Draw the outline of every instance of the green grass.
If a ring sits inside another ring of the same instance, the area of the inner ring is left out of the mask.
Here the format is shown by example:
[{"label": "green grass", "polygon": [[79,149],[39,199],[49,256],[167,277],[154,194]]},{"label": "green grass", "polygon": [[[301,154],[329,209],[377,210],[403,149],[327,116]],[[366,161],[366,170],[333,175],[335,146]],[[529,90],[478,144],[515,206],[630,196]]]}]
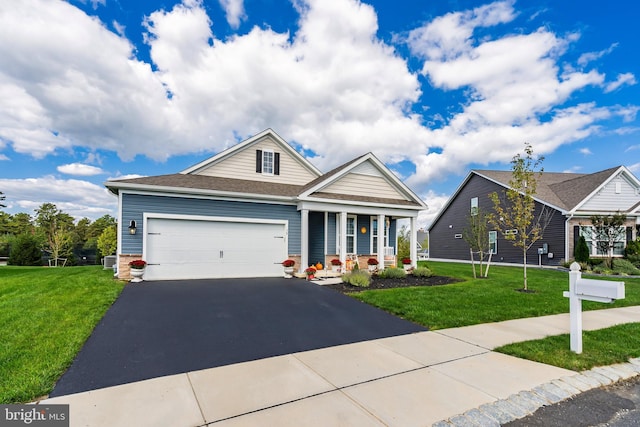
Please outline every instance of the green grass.
[{"label": "green grass", "polygon": [[600,330],[583,332],[583,353],[579,355],[570,351],[570,336],[567,334],[519,343],[511,344],[495,349],[495,351],[510,355],[577,371],[587,370],[597,366],[626,362],[631,358],[640,357],[640,323],[630,323]]},{"label": "green grass", "polygon": [[112,278],[114,272],[98,267],[76,267],[62,268],[18,267],[2,266],[0,273],[0,403],[12,403],[27,402],[49,393],[57,380],[69,366],[95,326],[120,293],[124,285]]},{"label": "green grass", "polygon": [[[352,296],[401,317],[433,329],[439,329],[522,318],[564,313],[569,311],[568,299],[563,297],[562,292],[568,289],[568,273],[551,269],[528,268],[528,287],[536,293],[524,293],[515,291],[523,287],[523,267],[491,266],[488,279],[473,279],[471,264],[432,262],[418,262],[423,266],[427,265],[436,276],[446,276],[458,278],[461,282],[444,286],[403,288],[364,291]],[[636,278],[621,277],[613,280],[625,280],[626,298],[610,304],[583,301],[583,311],[589,310],[636,305],[640,305],[640,279]]]}]

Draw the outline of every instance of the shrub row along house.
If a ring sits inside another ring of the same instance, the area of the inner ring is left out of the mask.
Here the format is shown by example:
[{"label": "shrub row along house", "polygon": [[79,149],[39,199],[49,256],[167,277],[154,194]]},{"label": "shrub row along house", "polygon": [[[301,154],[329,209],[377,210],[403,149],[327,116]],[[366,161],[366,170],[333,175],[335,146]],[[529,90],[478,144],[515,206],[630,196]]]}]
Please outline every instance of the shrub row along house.
[{"label": "shrub row along house", "polygon": [[[301,273],[309,264],[326,263],[337,257],[344,263],[351,258],[365,268],[369,257],[377,257],[382,268],[395,255],[397,219],[408,219],[413,230],[417,230],[416,221],[419,211],[426,209],[425,203],[370,152],[327,173],[323,174],[270,128],[194,166],[175,174],[108,181],[105,185],[119,200],[118,223],[118,273],[120,278],[129,278],[129,261],[142,258],[148,262],[144,278],[151,280],[239,277],[283,276],[282,261],[288,258],[296,261],[296,267]],[[412,261],[415,265],[417,244],[415,231],[411,235]]]},{"label": "shrub row along house", "polygon": [[[640,237],[640,182],[624,165],[590,174],[558,173],[543,172],[537,180],[537,190],[534,198],[536,215],[544,208],[551,215],[542,239],[527,251],[527,262],[532,264],[555,265],[573,258],[574,248],[581,234],[585,237],[593,257],[606,256],[598,248],[591,232],[591,217],[595,215],[614,215],[618,213],[626,216],[625,228],[614,248],[614,256],[622,256],[627,242]],[[468,217],[472,211],[493,212],[494,206],[488,195],[494,192],[502,193],[509,188],[512,171],[473,170],[468,175],[429,227],[429,248],[431,258],[470,260],[469,246],[463,239],[463,231],[468,224]],[[523,264],[522,250],[503,238],[496,229],[489,232],[489,249],[492,255],[492,261]]]}]

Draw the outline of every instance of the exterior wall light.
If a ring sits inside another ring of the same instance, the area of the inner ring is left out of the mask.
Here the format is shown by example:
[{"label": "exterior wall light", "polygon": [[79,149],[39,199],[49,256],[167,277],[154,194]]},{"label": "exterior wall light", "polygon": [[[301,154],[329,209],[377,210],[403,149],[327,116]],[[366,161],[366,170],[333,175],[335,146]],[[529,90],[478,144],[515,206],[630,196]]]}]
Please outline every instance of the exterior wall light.
[{"label": "exterior wall light", "polygon": [[129,231],[131,235],[135,235],[137,231],[136,225],[136,221],[131,219],[129,227]]},{"label": "exterior wall light", "polygon": [[367,228],[363,226],[360,231],[361,231],[362,234],[366,234],[367,230]]}]

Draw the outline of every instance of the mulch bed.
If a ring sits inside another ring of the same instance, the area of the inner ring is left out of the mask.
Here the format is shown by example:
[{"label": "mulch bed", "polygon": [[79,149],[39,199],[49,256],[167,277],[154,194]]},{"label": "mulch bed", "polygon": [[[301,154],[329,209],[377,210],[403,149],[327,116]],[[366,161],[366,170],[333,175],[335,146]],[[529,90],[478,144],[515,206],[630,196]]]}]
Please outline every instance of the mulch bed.
[{"label": "mulch bed", "polygon": [[345,283],[323,286],[343,293],[361,292],[361,291],[410,287],[423,286],[439,286],[459,282],[459,279],[443,276],[435,276],[427,278],[421,277],[416,277],[412,275],[408,275],[404,278],[398,279],[384,279],[374,275],[371,278],[371,283],[369,287],[365,288],[352,286]]}]

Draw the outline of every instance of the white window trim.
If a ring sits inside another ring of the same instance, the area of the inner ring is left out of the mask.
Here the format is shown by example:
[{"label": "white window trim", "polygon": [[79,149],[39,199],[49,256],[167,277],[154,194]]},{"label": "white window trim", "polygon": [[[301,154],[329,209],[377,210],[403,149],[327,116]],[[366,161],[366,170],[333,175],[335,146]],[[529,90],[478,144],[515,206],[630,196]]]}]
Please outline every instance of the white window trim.
[{"label": "white window trim", "polygon": [[[584,236],[587,244],[590,250],[590,256],[595,257],[604,257],[609,255],[607,254],[602,254],[598,252],[598,246],[596,242],[592,237],[593,235],[591,226],[580,226],[580,235]],[[626,233],[619,235],[619,239],[614,242],[622,244],[622,253],[615,253],[615,248],[613,255],[615,257],[620,257],[624,255],[624,249],[626,246]],[[625,228],[625,226],[621,226],[621,228]],[[590,231],[585,231],[588,229]]]},{"label": "white window trim", "polygon": [[[498,251],[498,240],[497,231],[489,231],[489,253],[496,255]],[[495,236],[493,240],[494,242],[495,249],[493,251],[491,247],[492,235]]]},{"label": "white window trim", "polygon": [[[370,220],[370,253],[373,254],[377,254],[380,247],[380,243],[379,234],[380,228],[378,223],[377,225],[378,219],[379,218],[372,216]],[[374,251],[374,240],[377,239],[378,248]],[[374,223],[376,224],[376,228],[374,228]],[[376,230],[376,232],[374,235],[374,230]]]},{"label": "white window trim", "polygon": [[[268,149],[264,149],[266,150],[262,150],[262,174],[265,175],[272,176],[274,175],[275,165],[275,154],[274,150]],[[271,172],[267,172],[266,169],[265,154],[270,152],[271,156]]]},{"label": "white window trim", "polygon": [[[349,252],[348,249],[348,241],[347,244],[347,248],[345,248],[347,253],[357,254],[357,237],[358,233],[357,226],[357,216],[355,215],[348,215],[347,218],[347,226],[350,219],[353,219],[354,223],[353,236],[353,252]],[[352,236],[347,232],[346,237]],[[348,231],[348,226],[347,229]]]}]

